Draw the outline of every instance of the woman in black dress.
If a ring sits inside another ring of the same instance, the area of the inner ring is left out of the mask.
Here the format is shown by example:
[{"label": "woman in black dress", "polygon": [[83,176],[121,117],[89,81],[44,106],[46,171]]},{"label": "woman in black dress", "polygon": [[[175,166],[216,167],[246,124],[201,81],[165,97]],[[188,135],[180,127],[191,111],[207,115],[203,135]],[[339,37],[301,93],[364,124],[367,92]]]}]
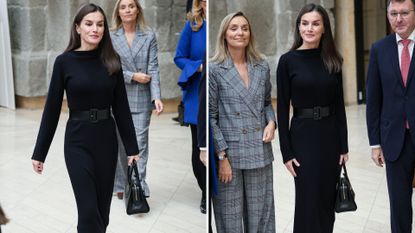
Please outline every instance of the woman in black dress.
[{"label": "woman in black dress", "polygon": [[[297,18],[293,45],[288,53],[282,55],[279,61],[277,72],[277,88],[278,92],[277,109],[280,145],[284,163],[295,179],[296,199],[294,226],[294,233],[327,233],[332,232],[335,218],[334,211],[336,188],[341,163],[348,160],[347,126],[343,96],[342,77],[341,69],[342,59],[335,47],[332,35],[328,14],[321,6],[314,4],[309,4],[302,8]],[[290,102],[294,112],[290,125],[289,120]]]},{"label": "woman in black dress", "polygon": [[43,170],[43,165],[58,123],[64,91],[66,91],[67,101],[70,114],[66,129],[64,151],[66,165],[72,185],[78,209],[78,233],[104,233],[109,222],[109,216],[117,157],[118,148],[114,120],[111,116],[111,109],[114,116],[128,155],[129,165],[134,160],[138,160],[138,148],[133,124],[129,107],[119,58],[112,46],[107,23],[103,10],[95,4],[87,4],[79,9],[72,25],[71,35],[69,44],[64,53],[56,58],[45,107],[36,144],[32,158],[32,162],[35,172],[41,174]]}]

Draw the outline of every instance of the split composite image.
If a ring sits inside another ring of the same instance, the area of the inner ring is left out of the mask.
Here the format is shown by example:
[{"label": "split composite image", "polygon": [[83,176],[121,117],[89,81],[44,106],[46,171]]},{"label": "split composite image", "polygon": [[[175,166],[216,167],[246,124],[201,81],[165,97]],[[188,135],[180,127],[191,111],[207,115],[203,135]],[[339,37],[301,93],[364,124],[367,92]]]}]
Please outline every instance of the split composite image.
[{"label": "split composite image", "polygon": [[414,220],[412,206],[415,164],[415,62],[413,55],[415,40],[415,0],[182,0],[90,0],[63,1],[3,0],[0,6],[0,233],[171,233],[175,232],[206,233],[411,233]]}]

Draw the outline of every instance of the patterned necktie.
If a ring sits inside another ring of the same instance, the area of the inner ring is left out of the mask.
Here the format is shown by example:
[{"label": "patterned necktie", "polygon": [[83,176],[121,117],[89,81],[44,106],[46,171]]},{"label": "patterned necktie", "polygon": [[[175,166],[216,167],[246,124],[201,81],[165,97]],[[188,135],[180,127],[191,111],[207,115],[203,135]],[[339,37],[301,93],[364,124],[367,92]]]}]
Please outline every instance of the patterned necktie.
[{"label": "patterned necktie", "polygon": [[409,49],[408,47],[411,41],[410,39],[405,39],[400,41],[403,45],[403,48],[401,56],[401,73],[404,85],[406,86],[407,78],[409,70],[410,62],[410,56]]},{"label": "patterned necktie", "polygon": [[[410,63],[410,56],[409,49],[408,47],[411,41],[410,39],[405,39],[401,41],[403,45],[403,48],[401,56],[401,73],[403,81],[404,86],[406,86],[409,69]],[[406,123],[406,128],[409,129],[409,124],[407,120]]]}]

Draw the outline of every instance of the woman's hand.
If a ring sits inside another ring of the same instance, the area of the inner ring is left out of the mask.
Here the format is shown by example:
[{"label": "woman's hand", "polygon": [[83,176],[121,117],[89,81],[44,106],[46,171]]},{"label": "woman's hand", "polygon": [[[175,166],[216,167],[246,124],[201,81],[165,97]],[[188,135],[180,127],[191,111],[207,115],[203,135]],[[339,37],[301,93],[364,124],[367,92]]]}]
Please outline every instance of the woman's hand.
[{"label": "woman's hand", "polygon": [[294,164],[297,167],[301,166],[300,165],[298,161],[294,158],[295,159],[292,159],[286,162],[285,165],[287,169],[291,174],[294,177],[298,176],[297,175],[294,168]]},{"label": "woman's hand", "polygon": [[345,163],[348,161],[349,157],[347,153],[345,154],[341,154],[340,156],[339,165],[343,165],[342,164],[344,160],[344,164]]},{"label": "woman's hand", "polygon": [[267,143],[272,141],[274,138],[275,127],[275,123],[274,121],[270,121],[266,127],[264,128],[263,137],[263,142]]},{"label": "woman's hand", "polygon": [[139,159],[139,155],[138,154],[136,155],[128,156],[128,166],[131,166],[134,160],[137,162]]},{"label": "woman's hand", "polygon": [[43,162],[42,162],[35,160],[32,159],[32,165],[35,172],[39,174],[42,174],[43,168]]},{"label": "woman's hand", "polygon": [[230,183],[232,179],[232,171],[231,166],[228,159],[226,157],[224,160],[220,160],[219,163],[219,181],[223,182],[224,183]]},{"label": "woman's hand", "polygon": [[151,81],[151,76],[147,74],[139,72],[135,73],[134,72],[132,79],[135,81],[139,83],[145,84]]},{"label": "woman's hand", "polygon": [[156,109],[156,114],[159,115],[164,111],[164,107],[162,101],[158,99],[156,100],[154,100],[154,104]]}]

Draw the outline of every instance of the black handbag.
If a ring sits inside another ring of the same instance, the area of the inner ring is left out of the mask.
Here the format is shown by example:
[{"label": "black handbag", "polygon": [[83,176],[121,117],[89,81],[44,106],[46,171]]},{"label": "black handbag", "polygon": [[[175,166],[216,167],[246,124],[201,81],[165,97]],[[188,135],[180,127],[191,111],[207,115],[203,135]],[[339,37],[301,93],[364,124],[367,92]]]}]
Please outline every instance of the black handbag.
[{"label": "black handbag", "polygon": [[351,185],[347,172],[346,167],[344,161],[341,167],[344,172],[342,177],[341,172],[340,170],[340,173],[339,178],[336,189],[337,189],[337,193],[335,205],[335,212],[339,213],[349,211],[355,211],[357,210],[357,206],[355,200],[355,194]]},{"label": "black handbag", "polygon": [[150,211],[150,208],[145,196],[144,191],[141,185],[141,182],[138,171],[137,164],[134,159],[132,166],[128,166],[128,181],[125,187],[125,199],[126,211],[128,215],[143,213],[146,213]]}]

